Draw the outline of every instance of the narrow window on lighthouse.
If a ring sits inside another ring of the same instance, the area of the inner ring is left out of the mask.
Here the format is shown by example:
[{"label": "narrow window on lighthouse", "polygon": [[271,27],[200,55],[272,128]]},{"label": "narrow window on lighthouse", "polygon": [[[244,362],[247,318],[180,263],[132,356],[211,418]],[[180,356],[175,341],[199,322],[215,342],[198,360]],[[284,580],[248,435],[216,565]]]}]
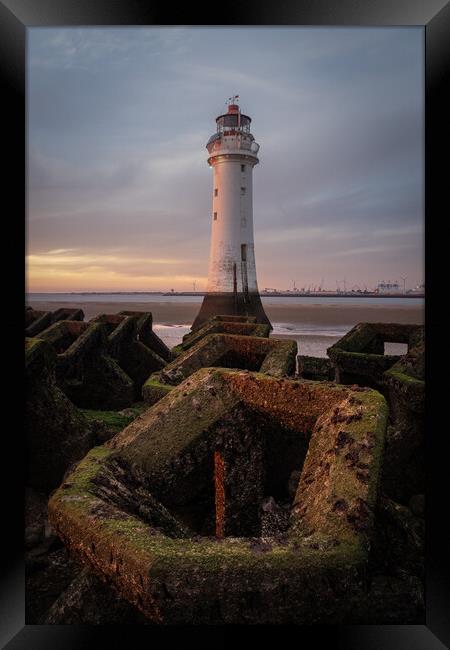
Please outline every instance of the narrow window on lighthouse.
[{"label": "narrow window on lighthouse", "polygon": [[218,196],[218,190],[216,187],[214,191],[214,196],[218,197],[216,196]]},{"label": "narrow window on lighthouse", "polygon": [[214,220],[217,220],[217,212],[214,212],[213,217]]},{"label": "narrow window on lighthouse", "polygon": [[245,195],[246,192],[246,188],[245,187],[241,187],[241,195]]},{"label": "narrow window on lighthouse", "polygon": [[247,246],[246,244],[242,244],[241,247],[241,259],[242,261],[246,261],[247,257]]},{"label": "narrow window on lighthouse", "polygon": [[241,172],[245,172],[245,165],[243,164],[241,164]]}]

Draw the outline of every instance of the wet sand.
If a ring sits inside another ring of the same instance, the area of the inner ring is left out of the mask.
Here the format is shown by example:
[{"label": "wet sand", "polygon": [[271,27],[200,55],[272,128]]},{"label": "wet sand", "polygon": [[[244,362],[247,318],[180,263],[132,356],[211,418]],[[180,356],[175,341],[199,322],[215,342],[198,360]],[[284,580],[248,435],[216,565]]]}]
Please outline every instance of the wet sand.
[{"label": "wet sand", "polygon": [[[420,324],[424,323],[424,308],[416,305],[393,305],[386,301],[387,305],[324,304],[292,305],[280,304],[264,301],[264,308],[272,323],[297,324],[318,326],[322,329],[335,326],[340,327],[347,325],[349,329],[359,322],[390,322]],[[79,300],[67,302],[55,301],[39,301],[29,300],[28,304],[35,309],[53,311],[59,308],[67,307],[83,309],[86,321],[101,313],[116,313],[122,310],[140,310],[153,312],[153,323],[172,325],[191,324],[197,314],[201,303],[187,302],[164,302],[164,300],[152,302],[95,302]]]},{"label": "wet sand", "polygon": [[[296,339],[300,355],[327,357],[326,350],[355,325],[360,322],[393,322],[409,324],[422,324],[424,320],[424,308],[416,305],[394,305],[388,301],[382,305],[328,304],[282,304],[264,301],[264,308],[274,327],[273,337]],[[200,307],[200,302],[168,302],[163,300],[148,302],[130,302],[52,301],[36,301],[30,300],[28,304],[36,309],[48,311],[53,311],[61,307],[75,307],[83,309],[86,321],[101,313],[116,313],[122,310],[139,310],[152,312],[156,332],[170,348],[179,344],[196,316]],[[404,348],[396,344],[389,344],[390,348],[388,352],[392,354],[404,354]],[[308,330],[307,334],[301,331]]]}]

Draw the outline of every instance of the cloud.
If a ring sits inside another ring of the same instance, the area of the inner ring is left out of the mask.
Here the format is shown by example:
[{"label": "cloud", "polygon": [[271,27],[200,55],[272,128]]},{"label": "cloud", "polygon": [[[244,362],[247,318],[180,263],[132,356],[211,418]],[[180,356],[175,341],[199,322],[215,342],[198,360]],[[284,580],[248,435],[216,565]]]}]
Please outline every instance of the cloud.
[{"label": "cloud", "polygon": [[261,147],[259,164],[254,171],[254,216],[258,275],[269,286],[286,284],[294,271],[298,281],[322,273],[359,277],[361,256],[368,254],[367,279],[376,280],[388,264],[395,273],[398,264],[417,283],[423,280],[423,41],[421,29],[239,28],[31,28],[29,41],[28,126],[29,175],[27,221],[27,252],[38,257],[29,276],[46,269],[53,259],[66,255],[60,287],[78,267],[91,278],[93,289],[107,277],[120,283],[129,270],[129,278],[155,277],[153,267],[163,279],[170,266],[145,260],[178,260],[173,277],[206,276],[211,222],[211,173],[206,164],[206,141],[215,129],[214,117],[224,109],[225,99],[235,92],[241,95],[242,110],[253,118],[252,130]]}]

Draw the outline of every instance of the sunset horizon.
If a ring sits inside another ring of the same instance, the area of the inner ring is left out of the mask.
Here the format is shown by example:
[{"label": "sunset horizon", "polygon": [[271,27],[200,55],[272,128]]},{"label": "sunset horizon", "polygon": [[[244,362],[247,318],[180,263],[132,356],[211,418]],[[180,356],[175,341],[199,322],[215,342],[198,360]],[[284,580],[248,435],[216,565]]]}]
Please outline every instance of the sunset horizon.
[{"label": "sunset horizon", "polygon": [[[256,261],[259,289],[322,286],[334,291],[345,281],[348,288],[373,289],[379,282],[399,282],[406,276],[409,289],[424,283],[423,224],[423,35],[419,28],[31,28],[28,55],[28,185],[26,280],[28,292],[141,291],[202,291],[206,289],[211,221],[210,178],[205,145],[230,93],[239,92],[242,111],[252,116],[252,130],[261,146],[260,163],[254,173],[254,218]],[[234,47],[226,48],[231,35]]]}]

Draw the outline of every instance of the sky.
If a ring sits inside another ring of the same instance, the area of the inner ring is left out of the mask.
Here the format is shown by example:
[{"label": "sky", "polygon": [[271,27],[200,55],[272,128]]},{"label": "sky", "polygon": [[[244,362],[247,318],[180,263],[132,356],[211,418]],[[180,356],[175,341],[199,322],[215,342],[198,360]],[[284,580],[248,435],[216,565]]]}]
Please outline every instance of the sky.
[{"label": "sky", "polygon": [[396,281],[410,289],[424,281],[424,53],[423,28],[253,28],[156,27],[88,28],[29,28],[28,33],[27,94],[27,291],[35,292],[98,291],[156,291],[206,289],[212,206],[212,170],[208,168],[206,142],[216,129],[215,118],[226,110],[226,99],[239,94],[242,113],[252,116],[252,132],[260,146],[259,163],[253,170],[253,205],[258,286],[285,289],[314,287],[358,289],[372,289],[380,282]]}]

